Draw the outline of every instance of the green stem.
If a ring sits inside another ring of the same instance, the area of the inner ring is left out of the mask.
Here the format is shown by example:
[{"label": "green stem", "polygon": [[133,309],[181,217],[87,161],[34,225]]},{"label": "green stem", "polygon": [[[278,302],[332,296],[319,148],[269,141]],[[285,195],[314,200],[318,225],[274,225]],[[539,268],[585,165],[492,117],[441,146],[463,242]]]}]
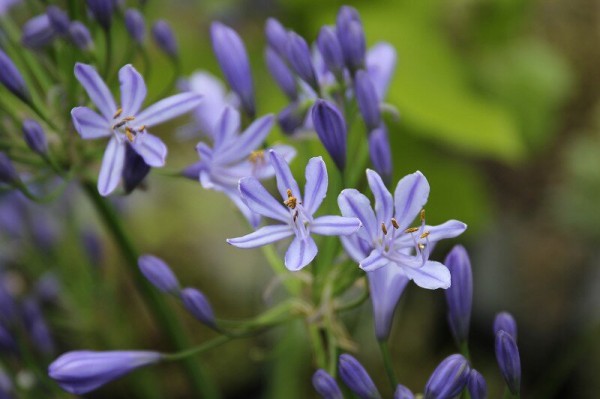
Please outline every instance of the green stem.
[{"label": "green stem", "polygon": [[468,343],[466,340],[461,343],[460,342],[459,348],[460,352],[466,359],[470,361],[470,353]]},{"label": "green stem", "polygon": [[382,356],[384,364],[385,369],[393,392],[396,388],[398,384],[398,381],[394,371],[393,366],[392,360],[388,345],[386,341],[379,341],[379,346]]},{"label": "green stem", "polygon": [[295,296],[300,292],[300,281],[294,278],[288,278],[289,274],[288,270],[285,267],[283,262],[275,250],[274,245],[267,245],[262,247],[262,251],[269,264],[277,277],[281,279],[282,283],[286,288],[289,293]]},{"label": "green stem", "polygon": [[177,353],[169,354],[164,354],[162,358],[166,361],[175,361],[185,359],[204,352],[219,346],[232,340],[234,338],[227,336],[219,336],[203,344]]},{"label": "green stem", "polygon": [[[99,194],[95,185],[91,181],[87,181],[82,184],[84,189],[106,226],[110,231],[125,259],[129,271],[146,303],[151,309],[158,323],[175,348],[180,350],[190,347],[190,341],[181,326],[180,322],[175,315],[166,305],[163,299],[143,276],[137,267],[138,254],[133,245],[113,207]],[[216,388],[209,383],[199,365],[191,359],[185,359],[184,366],[191,382],[198,395],[203,398],[215,399],[219,397]]]}]

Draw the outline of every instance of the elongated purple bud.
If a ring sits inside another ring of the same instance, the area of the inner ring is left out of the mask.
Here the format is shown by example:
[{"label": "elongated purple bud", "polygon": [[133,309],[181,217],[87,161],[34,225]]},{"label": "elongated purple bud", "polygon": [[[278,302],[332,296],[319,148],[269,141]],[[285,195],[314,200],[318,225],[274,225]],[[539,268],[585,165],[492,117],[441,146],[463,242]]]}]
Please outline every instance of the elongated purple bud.
[{"label": "elongated purple bud", "polygon": [[381,123],[381,112],[379,106],[379,100],[377,93],[369,75],[365,70],[357,70],[354,83],[356,99],[362,116],[366,126],[369,131],[373,130],[379,127]]},{"label": "elongated purple bud", "polygon": [[255,102],[253,82],[249,61],[245,46],[242,40],[235,30],[219,22],[214,22],[211,26],[211,37],[213,49],[220,67],[227,81],[233,90],[238,96],[247,115],[253,118],[255,115]]},{"label": "elongated purple bud", "polygon": [[48,16],[50,24],[56,33],[63,36],[68,34],[69,30],[70,20],[66,12],[65,12],[56,6],[49,6],[46,10],[46,15]]},{"label": "elongated purple bud", "polygon": [[350,390],[362,399],[381,399],[381,396],[371,378],[367,372],[357,359],[350,355],[346,354],[340,355],[338,364],[340,377]]},{"label": "elongated purple bud", "polygon": [[395,390],[393,399],[415,399],[414,395],[410,389],[405,386],[399,384]]},{"label": "elongated purple bud", "polygon": [[155,256],[149,255],[139,256],[138,263],[140,270],[149,282],[162,292],[166,293],[171,292],[173,293],[179,291],[179,283],[175,275],[166,263],[161,259]]},{"label": "elongated purple bud", "polygon": [[316,91],[319,91],[318,84],[310,50],[305,40],[300,36],[294,32],[289,32],[286,48],[286,57],[290,65],[296,74]]},{"label": "elongated purple bud", "polygon": [[513,316],[508,312],[501,312],[496,315],[493,326],[494,334],[498,334],[498,331],[502,330],[511,335],[516,342],[518,342],[517,329],[517,324]]},{"label": "elongated purple bud", "polygon": [[2,49],[0,49],[0,82],[12,93],[23,101],[27,101],[29,98],[29,92],[25,82],[20,72],[10,58],[6,55]]},{"label": "elongated purple bud", "polygon": [[341,46],[339,42],[334,28],[326,26],[322,27],[316,42],[319,51],[328,69],[339,78],[341,77],[345,66],[344,57]]},{"label": "elongated purple bud", "polygon": [[204,163],[203,161],[199,161],[192,164],[185,168],[181,171],[181,175],[191,180],[198,181],[199,179],[200,173],[203,169],[204,167]]},{"label": "elongated purple bud", "polygon": [[451,331],[455,340],[459,345],[468,339],[470,318],[471,314],[473,285],[471,263],[467,251],[460,245],[456,245],[447,256],[444,263],[448,268],[451,274],[452,285],[445,292],[448,309],[448,320]]},{"label": "elongated purple bud", "polygon": [[449,356],[441,362],[432,374],[426,385],[424,395],[424,399],[450,399],[460,394],[466,386],[470,373],[470,367],[467,360],[461,354],[455,354]]},{"label": "elongated purple bud", "polygon": [[143,158],[129,145],[126,146],[125,161],[125,165],[122,172],[123,184],[126,193],[130,193],[139,186],[151,170],[150,166],[146,164]]},{"label": "elongated purple bud", "polygon": [[0,151],[0,183],[14,183],[19,181],[19,177],[11,161],[6,154]]},{"label": "elongated purple bud", "polygon": [[40,124],[36,121],[32,119],[24,119],[22,129],[24,139],[28,147],[33,151],[41,155],[45,155],[47,153],[48,147],[46,135],[43,129]]},{"label": "elongated purple bud", "polygon": [[103,29],[108,30],[111,25],[116,2],[111,0],[86,0],[89,9],[96,20],[102,27]]},{"label": "elongated purple bud", "polygon": [[346,162],[346,149],[347,133],[345,121],[339,110],[331,103],[324,100],[318,99],[312,109],[313,124],[317,134],[324,146],[331,156],[339,170],[344,170]]},{"label": "elongated purple bud", "polygon": [[173,58],[178,58],[178,47],[176,39],[171,27],[167,21],[161,20],[157,20],[152,27],[152,35],[154,40],[157,45],[164,53]]},{"label": "elongated purple bud", "polygon": [[389,185],[391,182],[393,170],[391,148],[387,129],[383,123],[380,127],[370,132],[368,138],[370,159],[375,169],[380,175],[385,183]]},{"label": "elongated purple bud", "polygon": [[278,54],[271,47],[267,47],[265,53],[266,64],[272,76],[282,90],[292,101],[296,100],[298,95],[295,77],[288,67]]},{"label": "elongated purple bud", "polygon": [[109,382],[121,377],[138,368],[156,363],[162,358],[160,353],[149,351],[106,351],[102,352],[90,351],[73,351],[64,354],[51,363],[48,369],[49,376],[53,379],[67,392],[78,395],[84,394],[94,390]]},{"label": "elongated purple bud", "polygon": [[286,58],[286,49],[288,37],[287,36],[288,32],[281,24],[279,21],[273,18],[268,18],[265,25],[265,33],[267,40],[269,46],[280,56]]},{"label": "elongated purple bud", "polygon": [[472,369],[470,373],[469,378],[467,385],[468,390],[471,397],[471,399],[486,399],[487,395],[487,385],[485,380],[479,372],[474,369]]},{"label": "elongated purple bud", "polygon": [[136,9],[131,8],[126,10],[124,18],[125,20],[125,26],[129,34],[138,44],[142,44],[144,42],[146,30],[145,21],[143,15]]},{"label": "elongated purple bud", "polygon": [[312,380],[313,386],[319,395],[324,399],[343,399],[343,396],[339,387],[335,379],[323,369],[318,369],[313,375]]},{"label": "elongated purple bud", "polygon": [[501,372],[510,391],[515,395],[519,393],[521,381],[521,367],[519,351],[516,343],[513,337],[508,333],[500,329],[495,336],[495,350],[497,362]]},{"label": "elongated purple bud", "polygon": [[93,40],[91,36],[90,32],[86,26],[82,23],[78,21],[74,21],[74,22],[70,24],[69,31],[69,36],[74,45],[81,50],[86,51],[91,51],[93,48]]},{"label": "elongated purple bud", "polygon": [[25,23],[22,29],[22,36],[21,41],[24,46],[34,49],[40,49],[53,41],[56,36],[56,32],[51,23],[47,14],[43,14],[32,18]]},{"label": "elongated purple bud", "polygon": [[212,327],[216,326],[213,309],[205,296],[198,290],[194,288],[183,288],[180,293],[181,299],[185,308],[198,320],[208,326]]},{"label": "elongated purple bud", "polygon": [[364,67],[366,54],[366,41],[361,21],[358,12],[353,7],[347,6],[343,6],[338,13],[336,23],[336,32],[344,57],[346,65],[352,72]]}]

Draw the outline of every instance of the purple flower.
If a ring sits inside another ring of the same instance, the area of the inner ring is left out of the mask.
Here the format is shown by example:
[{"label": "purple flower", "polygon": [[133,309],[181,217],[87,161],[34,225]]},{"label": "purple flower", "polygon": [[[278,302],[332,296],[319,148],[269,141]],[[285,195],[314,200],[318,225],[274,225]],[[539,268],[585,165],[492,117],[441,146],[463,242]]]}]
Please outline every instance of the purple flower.
[{"label": "purple flower", "polygon": [[179,289],[179,283],[173,272],[163,260],[155,256],[149,255],[141,255],[138,260],[138,265],[142,274],[144,275],[149,282],[162,292],[177,292]]},{"label": "purple flower", "polygon": [[78,395],[87,393],[138,368],[156,363],[162,358],[160,353],[148,351],[106,351],[102,352],[90,351],[73,351],[64,354],[51,363],[48,369],[49,376],[56,381],[67,392]]},{"label": "purple flower", "polygon": [[340,111],[332,103],[318,99],[312,109],[312,119],[315,130],[325,148],[329,153],[339,170],[343,171],[346,163],[346,149],[347,133],[345,121]]},{"label": "purple flower", "polygon": [[0,50],[0,83],[5,86],[8,90],[23,101],[27,101],[29,98],[29,92],[25,82],[21,74],[13,62],[1,48]]},{"label": "purple flower", "polygon": [[23,301],[22,308],[22,314],[25,326],[32,342],[39,351],[45,354],[51,354],[54,350],[54,343],[47,324],[39,306],[36,300],[32,298],[28,298]]},{"label": "purple flower", "polygon": [[314,67],[312,61],[311,53],[307,43],[303,38],[294,32],[289,32],[286,48],[286,57],[290,65],[297,75],[316,91],[318,91],[319,87]]},{"label": "purple flower", "polygon": [[46,10],[46,15],[48,16],[50,24],[57,34],[66,35],[69,31],[70,20],[66,12],[65,12],[56,6],[49,6]]},{"label": "purple flower", "polygon": [[265,53],[265,58],[268,69],[282,91],[288,96],[290,100],[297,100],[298,94],[295,76],[290,70],[283,59],[271,47],[267,47]]},{"label": "purple flower", "polygon": [[70,24],[69,31],[69,36],[74,45],[81,50],[85,51],[89,51],[93,49],[93,41],[90,33],[87,27],[82,23],[78,21],[74,21],[74,22]]},{"label": "purple flower", "polygon": [[375,169],[382,177],[384,182],[388,184],[391,182],[393,170],[391,150],[388,134],[386,126],[382,123],[378,128],[370,132],[368,136],[369,152],[371,161]]},{"label": "purple flower", "polygon": [[379,107],[379,100],[374,86],[367,72],[363,70],[357,70],[355,77],[355,81],[354,85],[356,98],[359,108],[361,114],[368,130],[371,131],[379,127],[381,123],[381,113]]},{"label": "purple flower", "polygon": [[129,34],[138,44],[142,44],[144,42],[146,30],[145,21],[143,15],[136,9],[131,8],[126,10],[124,18],[125,20],[125,26]]},{"label": "purple flower", "polygon": [[22,129],[24,139],[28,147],[33,151],[41,155],[47,154],[48,146],[46,136],[44,131],[40,124],[36,121],[32,119],[24,119]]},{"label": "purple flower", "polygon": [[127,145],[125,153],[125,160],[122,174],[123,186],[125,193],[129,194],[130,193],[141,184],[150,171],[150,167],[138,153],[129,145]]},{"label": "purple flower", "polygon": [[38,49],[50,43],[56,36],[56,32],[51,23],[47,14],[44,14],[34,17],[27,21],[23,27],[23,31],[21,41],[24,46],[34,49]]},{"label": "purple flower", "polygon": [[146,87],[142,76],[130,65],[124,66],[119,72],[122,106],[117,106],[108,88],[93,67],[78,63],[75,67],[75,75],[99,110],[100,114],[86,107],[76,107],[71,112],[75,128],[84,140],[112,136],[105,151],[98,181],[98,188],[101,195],[105,196],[111,193],[117,187],[125,166],[126,145],[130,145],[144,160],[149,166],[160,167],[164,165],[167,152],[165,144],[157,137],[147,132],[153,126],[186,113],[199,105],[201,97],[193,93],[182,93],[164,99],[140,112],[139,111],[146,94]]},{"label": "purple flower", "polygon": [[319,368],[313,375],[312,380],[313,386],[315,389],[323,399],[343,399],[343,396],[337,383],[335,379],[324,370]]},{"label": "purple flower", "polygon": [[395,390],[393,399],[414,399],[414,395],[410,389],[405,386],[398,384],[396,390]]},{"label": "purple flower", "polygon": [[485,399],[487,396],[487,385],[485,380],[483,376],[479,372],[474,369],[472,369],[470,373],[469,378],[467,385],[468,390],[471,397],[471,399]]},{"label": "purple flower", "polygon": [[237,33],[229,27],[219,22],[214,22],[211,26],[210,30],[213,49],[220,67],[227,81],[233,90],[239,97],[243,108],[248,116],[253,118],[255,114],[255,103],[253,83],[248,56],[243,42]]},{"label": "purple flower", "polygon": [[363,67],[365,62],[366,45],[364,32],[358,12],[353,7],[347,6],[342,6],[338,12],[336,24],[336,32],[344,57],[346,65],[352,72]]},{"label": "purple flower", "polygon": [[102,27],[103,29],[108,30],[112,22],[112,17],[115,8],[116,2],[112,0],[86,0],[89,9],[96,20]]},{"label": "purple flower", "polygon": [[348,354],[340,355],[338,364],[340,377],[352,392],[359,396],[362,399],[381,399],[381,396],[368,373],[356,358]]},{"label": "purple flower", "polygon": [[308,117],[308,109],[300,103],[296,101],[291,103],[282,110],[277,116],[278,123],[283,132],[288,135],[293,135],[302,129],[306,127],[307,119],[312,120],[312,114]]},{"label": "purple flower", "polygon": [[469,378],[470,372],[470,367],[468,362],[461,354],[455,354],[449,356],[441,362],[431,375],[425,387],[424,399],[451,399],[459,395],[465,387]]},{"label": "purple flower", "polygon": [[510,313],[506,312],[501,312],[496,315],[493,326],[494,334],[497,334],[501,329],[507,333],[517,342],[518,339],[517,334],[517,324],[515,319]]},{"label": "purple flower", "polygon": [[344,56],[334,28],[326,26],[322,27],[316,42],[320,53],[326,66],[332,73],[338,77],[342,76],[345,64],[344,63]]},{"label": "purple flower", "polygon": [[210,327],[216,327],[214,313],[210,304],[204,294],[194,288],[185,288],[181,290],[180,295],[184,306],[196,319]]},{"label": "purple flower", "polygon": [[515,339],[508,333],[503,330],[499,330],[495,336],[495,348],[496,358],[502,375],[510,391],[515,395],[519,393],[521,381],[521,365],[519,351]]},{"label": "purple flower", "polygon": [[282,57],[286,57],[286,49],[288,37],[287,36],[288,32],[281,24],[279,21],[273,18],[268,18],[265,25],[265,34],[269,45],[278,55]]},{"label": "purple flower", "polygon": [[366,56],[366,70],[377,93],[380,103],[384,100],[396,66],[397,58],[396,51],[393,46],[387,43],[381,42],[370,48]]},{"label": "purple flower", "polygon": [[19,177],[15,168],[13,164],[6,154],[0,151],[0,183],[14,183],[19,181]]},{"label": "purple flower", "polygon": [[239,188],[242,198],[251,210],[266,217],[279,221],[280,224],[265,226],[252,233],[242,237],[227,240],[228,243],[241,248],[251,248],[265,245],[291,236],[295,236],[288,249],[285,256],[285,265],[289,270],[296,271],[301,269],[310,263],[315,257],[318,249],[310,233],[325,235],[349,235],[355,233],[361,226],[360,221],[354,217],[332,216],[323,216],[314,218],[314,214],[321,204],[326,194],[328,183],[328,177],[325,163],[321,157],[315,157],[310,159],[306,167],[306,183],[303,199],[298,185],[294,178],[286,161],[274,151],[269,150],[270,158],[276,176],[278,190],[282,197],[282,201],[278,201],[270,194],[255,177],[242,178],[239,183]]},{"label": "purple flower", "polygon": [[155,22],[151,29],[152,35],[155,41],[159,48],[169,56],[175,59],[178,55],[178,46],[173,32],[169,23],[163,20],[160,20]]},{"label": "purple flower", "polygon": [[452,286],[445,291],[448,308],[448,320],[450,328],[456,342],[460,344],[466,341],[468,337],[472,303],[473,286],[471,264],[467,251],[461,245],[456,245],[447,256],[444,263],[450,271],[452,282]]},{"label": "purple flower", "polygon": [[12,7],[16,4],[20,2],[22,0],[0,0],[0,16],[6,14],[10,9]]}]

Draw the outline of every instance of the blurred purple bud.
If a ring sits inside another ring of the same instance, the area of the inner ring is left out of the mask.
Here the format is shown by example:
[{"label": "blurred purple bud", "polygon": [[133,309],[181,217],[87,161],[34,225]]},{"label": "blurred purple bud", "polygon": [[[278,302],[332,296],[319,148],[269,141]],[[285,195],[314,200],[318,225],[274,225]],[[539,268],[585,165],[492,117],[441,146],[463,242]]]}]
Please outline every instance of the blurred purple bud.
[{"label": "blurred purple bud", "polygon": [[520,391],[521,375],[521,368],[520,357],[517,345],[513,337],[508,333],[503,330],[499,330],[495,336],[495,349],[496,357],[500,370],[509,389],[513,394],[517,395]]},{"label": "blurred purple bud", "polygon": [[162,292],[168,293],[169,292],[175,292],[179,290],[179,283],[175,275],[166,263],[160,258],[150,255],[139,256],[138,263],[140,270],[149,282]]},{"label": "blurred purple bud", "polygon": [[157,20],[154,24],[151,31],[154,40],[157,45],[164,53],[173,58],[178,58],[178,47],[176,39],[171,27],[166,21],[162,20]]},{"label": "blurred purple bud", "polygon": [[200,173],[204,166],[204,162],[203,161],[199,161],[190,165],[181,171],[181,175],[191,180],[198,181],[199,179]]},{"label": "blurred purple bud", "polygon": [[0,83],[5,86],[8,90],[23,101],[27,101],[29,98],[29,93],[24,80],[20,72],[10,58],[6,55],[2,49],[0,49]]},{"label": "blurred purple bud", "polygon": [[393,169],[391,150],[389,139],[386,126],[382,124],[380,127],[374,130],[369,134],[368,138],[370,159],[375,169],[381,176],[384,182],[389,185],[391,181]]},{"label": "blurred purple bud", "polygon": [[84,250],[91,264],[95,267],[100,267],[102,260],[103,248],[101,240],[98,234],[95,230],[89,228],[82,231],[82,242]]},{"label": "blurred purple bud", "polygon": [[146,29],[145,22],[143,15],[136,9],[131,8],[126,10],[125,15],[125,26],[129,34],[138,44],[142,44],[144,42]]},{"label": "blurred purple bud", "polygon": [[133,146],[127,144],[125,154],[125,165],[122,172],[123,186],[126,193],[131,193],[135,188],[139,186],[151,170],[150,166],[144,161],[143,157],[138,154],[132,147]]},{"label": "blurred purple bud", "polygon": [[283,27],[279,21],[273,18],[268,18],[265,25],[265,33],[269,46],[280,56],[286,58],[287,34],[288,34],[287,30]]},{"label": "blurred purple bud", "polygon": [[68,34],[69,30],[70,20],[66,12],[65,12],[56,6],[48,6],[46,10],[46,15],[48,16],[50,24],[56,33],[60,35],[64,35]]},{"label": "blurred purple bud", "polygon": [[460,245],[456,245],[450,252],[445,259],[444,264],[450,270],[452,284],[445,292],[448,309],[448,320],[451,332],[455,340],[459,345],[468,339],[472,304],[472,294],[473,290],[472,271],[469,256],[464,247]]},{"label": "blurred purple bud", "polygon": [[346,148],[347,134],[345,121],[341,113],[332,103],[320,99],[317,100],[312,109],[312,116],[313,124],[317,134],[324,146],[331,156],[339,170],[344,171],[346,160]]},{"label": "blurred purple bud", "polygon": [[466,386],[470,373],[470,367],[467,360],[461,354],[455,354],[449,356],[441,362],[431,375],[425,387],[424,399],[450,399],[460,394]]},{"label": "blurred purple bud", "polygon": [[180,293],[183,304],[187,311],[191,313],[196,319],[210,327],[216,327],[214,313],[210,304],[205,296],[198,290],[194,288],[183,288]]},{"label": "blurred purple bud", "polygon": [[340,355],[338,364],[340,377],[350,390],[360,397],[362,399],[381,399],[381,396],[368,373],[355,357],[347,354]]},{"label": "blurred purple bud", "polygon": [[23,122],[22,129],[25,141],[28,147],[33,151],[41,155],[46,155],[48,148],[48,143],[47,145],[46,135],[43,129],[40,124],[36,121],[32,119],[25,119]]},{"label": "blurred purple bud", "polygon": [[7,352],[13,353],[18,351],[18,347],[16,341],[6,327],[0,324],[0,353]]},{"label": "blurred purple bud", "polygon": [[74,21],[74,22],[70,24],[69,31],[69,35],[71,40],[75,46],[81,50],[85,51],[89,51],[93,49],[93,41],[90,32],[86,26],[82,23],[78,21]]},{"label": "blurred purple bud", "polygon": [[297,99],[297,87],[295,77],[286,64],[276,52],[271,47],[267,47],[265,52],[266,64],[271,74],[281,89],[292,101]]},{"label": "blurred purple bud", "polygon": [[405,386],[399,384],[396,389],[394,395],[393,399],[415,399],[414,395],[410,389]]},{"label": "blurred purple bud", "polygon": [[501,312],[496,315],[493,326],[494,334],[498,334],[498,331],[502,330],[511,335],[516,342],[518,342],[517,331],[517,325],[516,321],[512,315],[508,312]]},{"label": "blurred purple bud", "polygon": [[286,47],[286,57],[290,65],[296,74],[316,91],[319,91],[319,88],[310,50],[305,40],[295,32],[288,32],[288,39]]},{"label": "blurred purple bud", "polygon": [[334,28],[327,26],[321,28],[321,30],[317,39],[317,46],[327,67],[332,73],[338,77],[341,77],[344,67],[344,58],[343,53]]},{"label": "blurred purple bud", "polygon": [[53,303],[58,299],[61,287],[60,283],[57,277],[53,272],[47,272],[40,277],[36,283],[34,288],[36,297],[42,302],[47,303]]},{"label": "blurred purple bud", "polygon": [[9,292],[6,279],[3,275],[0,274],[0,324],[9,325],[15,320],[18,314],[17,307],[13,295]]},{"label": "blurred purple bud", "polygon": [[213,50],[225,78],[233,90],[239,97],[243,108],[248,116],[254,119],[255,113],[255,102],[253,82],[248,56],[244,44],[242,40],[235,30],[219,22],[213,22],[210,29]]},{"label": "blurred purple bud", "polygon": [[108,30],[112,22],[112,17],[116,6],[116,2],[109,0],[86,0],[87,5],[97,22],[101,25],[103,29]]},{"label": "blurred purple bud", "polygon": [[14,183],[19,181],[19,177],[11,161],[6,154],[0,151],[0,183]]},{"label": "blurred purple bud", "polygon": [[313,386],[319,395],[324,399],[343,399],[343,396],[337,383],[335,379],[324,370],[319,368],[313,375],[312,380]]},{"label": "blurred purple bud", "polygon": [[379,106],[379,99],[374,86],[367,72],[363,70],[360,70],[356,72],[354,84],[356,98],[360,112],[362,116],[366,126],[369,131],[373,130],[379,127],[381,123],[381,112]]},{"label": "blurred purple bud", "polygon": [[472,369],[470,373],[468,382],[467,386],[471,399],[486,399],[487,395],[487,385],[485,380],[479,372],[474,369]]},{"label": "blurred purple bud", "polygon": [[352,72],[363,67],[365,62],[366,52],[366,46],[365,37],[361,21],[358,12],[353,7],[347,6],[343,6],[338,13],[336,24],[336,32],[344,57],[346,65]]},{"label": "blurred purple bud", "polygon": [[160,353],[148,351],[106,351],[102,352],[86,351],[73,351],[64,354],[51,363],[48,369],[49,376],[56,381],[67,392],[78,395],[85,394],[138,368],[156,363],[162,358]]},{"label": "blurred purple bud", "polygon": [[278,123],[283,132],[288,135],[293,135],[299,129],[303,126],[306,119],[307,109],[296,102],[294,102],[285,107],[277,116]]},{"label": "blurred purple bud", "polygon": [[51,354],[54,350],[54,343],[49,330],[38,303],[34,298],[26,298],[22,304],[22,314],[25,327],[31,338],[32,342],[39,351],[45,354]]},{"label": "blurred purple bud", "polygon": [[22,37],[21,41],[24,46],[34,49],[38,49],[43,47],[50,43],[56,37],[56,32],[50,22],[50,19],[46,13],[32,18],[25,23],[22,29]]}]

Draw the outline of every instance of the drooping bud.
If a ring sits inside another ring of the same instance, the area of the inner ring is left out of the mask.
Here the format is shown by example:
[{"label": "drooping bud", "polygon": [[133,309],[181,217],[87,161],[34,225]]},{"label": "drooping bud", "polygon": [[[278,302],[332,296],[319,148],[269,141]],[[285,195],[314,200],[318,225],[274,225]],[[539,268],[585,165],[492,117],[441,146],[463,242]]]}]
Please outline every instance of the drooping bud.
[{"label": "drooping bud", "polygon": [[502,330],[511,335],[516,342],[518,342],[517,331],[517,325],[516,321],[512,315],[508,312],[501,312],[496,315],[493,326],[494,334],[498,334],[498,331]]},{"label": "drooping bud", "polygon": [[180,293],[181,299],[185,308],[199,321],[210,327],[216,327],[214,313],[210,304],[204,294],[194,288],[183,288]]},{"label": "drooping bud", "polygon": [[340,377],[350,390],[362,399],[381,399],[381,396],[371,378],[367,372],[357,359],[350,355],[346,354],[340,355],[338,364]]},{"label": "drooping bud", "polygon": [[337,77],[341,77],[345,65],[344,60],[344,56],[339,42],[334,28],[326,26],[322,27],[316,42],[320,53],[328,69]]},{"label": "drooping bud", "polygon": [[362,116],[366,126],[369,131],[373,130],[379,127],[381,123],[381,112],[379,106],[379,100],[374,86],[367,72],[363,70],[357,70],[354,83],[356,99]]},{"label": "drooping bud", "polygon": [[145,21],[143,15],[136,9],[131,8],[126,10],[124,18],[125,20],[125,26],[129,34],[138,44],[142,44],[144,42],[146,30]]},{"label": "drooping bud", "polygon": [[452,284],[445,292],[448,309],[448,320],[451,332],[455,340],[459,345],[468,339],[470,319],[471,315],[473,286],[471,264],[467,251],[460,245],[456,245],[447,256],[444,263],[450,271]]},{"label": "drooping bud", "polygon": [[485,380],[479,372],[474,369],[472,369],[470,373],[469,378],[467,385],[468,390],[471,397],[471,399],[485,399],[487,396],[487,385]]},{"label": "drooping bud", "polygon": [[157,45],[164,53],[173,58],[178,58],[178,46],[173,32],[170,25],[166,21],[162,20],[156,21],[152,27],[152,35],[154,40]]},{"label": "drooping bud", "polygon": [[96,20],[100,24],[104,30],[108,30],[112,22],[112,18],[114,11],[116,2],[111,0],[86,0],[89,9]]},{"label": "drooping bud", "polygon": [[179,283],[176,277],[168,265],[160,258],[150,255],[139,256],[138,263],[140,270],[149,282],[162,292],[168,293],[169,292],[177,292],[179,289]]},{"label": "drooping bud", "polygon": [[289,32],[286,48],[286,57],[290,65],[297,75],[316,91],[319,90],[318,84],[314,67],[312,61],[311,53],[307,43],[303,38],[294,32]]},{"label": "drooping bud", "polygon": [[49,6],[46,10],[46,15],[48,16],[50,24],[56,33],[63,36],[68,34],[69,30],[70,20],[66,12],[65,12],[56,6]]},{"label": "drooping bud", "polygon": [[495,336],[495,348],[496,358],[501,372],[510,391],[515,395],[519,393],[521,380],[521,368],[520,357],[517,345],[513,337],[508,333],[503,330],[499,330]]},{"label": "drooping bud", "polygon": [[387,129],[383,123],[380,127],[370,132],[368,138],[370,159],[375,169],[381,176],[385,183],[389,184],[391,181],[393,169],[391,150]]},{"label": "drooping bud", "polygon": [[410,389],[403,385],[399,384],[395,390],[393,399],[415,399],[414,395]]},{"label": "drooping bud", "polygon": [[345,121],[339,110],[331,103],[324,100],[318,99],[312,109],[312,115],[314,128],[325,148],[329,153],[339,170],[344,170],[346,162],[346,151],[347,133]]},{"label": "drooping bud", "polygon": [[233,90],[238,96],[247,115],[253,118],[255,114],[255,104],[254,89],[249,60],[244,44],[237,32],[231,28],[219,22],[214,22],[211,26],[211,37],[213,49],[220,67],[227,81]]},{"label": "drooping bud", "polygon": [[93,41],[90,32],[86,26],[82,23],[78,21],[74,21],[74,22],[70,24],[69,31],[69,35],[71,40],[75,46],[81,50],[86,51],[91,51],[93,48]]},{"label": "drooping bud", "polygon": [[43,129],[40,124],[36,121],[32,119],[24,119],[22,129],[24,139],[28,147],[33,151],[41,155],[46,155],[48,148],[48,143],[47,145],[46,135]]},{"label": "drooping bud", "polygon": [[273,18],[268,18],[265,25],[265,33],[269,46],[281,57],[286,57],[286,49],[288,37],[287,36],[288,32],[286,30],[279,21]]},{"label": "drooping bud", "polygon": [[324,399],[343,399],[343,396],[339,387],[335,379],[324,370],[319,368],[313,375],[312,380],[313,386],[319,395]]},{"label": "drooping bud", "polygon": [[0,183],[14,183],[19,181],[19,177],[11,161],[6,154],[0,151]]},{"label": "drooping bud", "polygon": [[336,23],[336,32],[344,57],[346,65],[352,72],[363,67],[365,62],[366,50],[366,42],[361,20],[357,11],[353,7],[347,6],[343,6],[338,13]]},{"label": "drooping bud", "polygon": [[0,49],[0,82],[12,93],[23,101],[27,101],[29,98],[29,93],[24,80],[20,72],[10,58],[6,55],[2,49]]},{"label": "drooping bud", "polygon": [[470,374],[470,367],[467,360],[461,354],[455,354],[449,356],[441,362],[431,375],[426,385],[424,395],[424,399],[450,399],[460,394],[466,385]]},{"label": "drooping bud", "polygon": [[131,193],[135,188],[139,186],[151,170],[150,166],[143,159],[130,145],[126,145],[125,160],[125,164],[122,172],[123,184],[126,193]]},{"label": "drooping bud", "polygon": [[50,43],[56,36],[56,32],[51,23],[47,14],[43,14],[32,18],[25,23],[22,29],[22,35],[21,42],[25,46],[32,49],[39,49]]},{"label": "drooping bud", "polygon": [[266,64],[271,74],[281,89],[292,101],[297,99],[297,87],[295,77],[288,67],[278,54],[271,47],[267,47],[265,53]]}]

